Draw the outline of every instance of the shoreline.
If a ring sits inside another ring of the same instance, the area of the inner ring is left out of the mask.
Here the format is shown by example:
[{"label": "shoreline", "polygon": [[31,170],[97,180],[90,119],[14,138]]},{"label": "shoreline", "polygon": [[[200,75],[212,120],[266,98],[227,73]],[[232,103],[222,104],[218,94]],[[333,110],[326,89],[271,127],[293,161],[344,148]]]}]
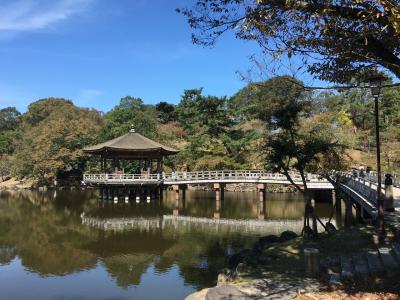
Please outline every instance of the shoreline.
[{"label": "shoreline", "polygon": [[[12,191],[21,190],[43,191],[50,190],[65,190],[88,189],[95,189],[98,187],[93,187],[81,185],[49,186],[44,185],[39,187],[34,179],[25,179],[19,180],[15,178],[11,178],[0,182],[0,190],[14,190]],[[257,190],[255,184],[243,183],[227,184],[225,188],[225,192],[256,192]],[[266,193],[298,193],[298,191],[293,187],[289,185],[270,184],[266,186]],[[214,191],[210,184],[205,185],[189,185],[188,190],[201,191]],[[170,190],[172,187],[166,187],[166,190]]]},{"label": "shoreline", "polygon": [[[338,299],[346,299],[355,292],[360,295],[352,299],[366,299],[365,295],[374,297],[370,299],[395,299],[400,287],[395,277],[371,278],[362,278],[355,276],[351,278],[344,278],[342,273],[332,272],[329,266],[333,258],[344,256],[351,257],[362,251],[374,251],[377,246],[374,242],[375,228],[371,226],[363,226],[337,230],[332,234],[322,233],[318,240],[311,240],[300,237],[289,231],[282,232],[280,236],[270,235],[259,238],[253,245],[252,249],[245,249],[227,258],[228,264],[218,275],[216,285],[195,292],[187,296],[185,300],[236,299],[294,299],[331,299],[332,295],[342,295]],[[303,252],[305,248],[317,248],[320,252],[320,271],[316,277],[306,276]],[[383,293],[384,297],[373,298]]]}]

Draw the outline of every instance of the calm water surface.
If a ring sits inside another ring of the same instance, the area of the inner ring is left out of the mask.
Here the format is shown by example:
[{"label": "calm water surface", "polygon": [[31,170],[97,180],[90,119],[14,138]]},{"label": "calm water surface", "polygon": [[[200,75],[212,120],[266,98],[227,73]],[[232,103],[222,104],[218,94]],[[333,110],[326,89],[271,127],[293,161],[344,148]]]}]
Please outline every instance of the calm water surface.
[{"label": "calm water surface", "polygon": [[[61,191],[44,193],[34,192],[0,192],[0,299],[142,299],[181,299],[195,291],[215,284],[218,271],[226,266],[226,256],[251,245],[257,236],[270,233],[277,233],[288,229],[297,230],[302,227],[303,201],[298,194],[267,194],[265,204],[260,207],[256,193],[226,193],[220,209],[221,219],[230,219],[226,225],[216,225],[213,216],[216,209],[213,192],[186,191],[185,201],[180,202],[179,215],[195,217],[191,220],[172,219],[164,216],[171,216],[175,204],[174,193],[166,193],[162,201],[113,205],[99,201],[97,191]],[[329,217],[333,205],[328,201],[317,205],[319,217]],[[265,214],[265,221],[256,221],[260,213]]]}]

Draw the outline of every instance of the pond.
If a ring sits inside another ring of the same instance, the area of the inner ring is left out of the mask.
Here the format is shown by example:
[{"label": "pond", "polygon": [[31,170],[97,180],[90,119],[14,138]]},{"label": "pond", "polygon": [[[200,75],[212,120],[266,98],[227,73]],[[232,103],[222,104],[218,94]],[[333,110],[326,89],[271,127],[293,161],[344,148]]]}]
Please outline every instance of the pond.
[{"label": "pond", "polygon": [[[65,191],[35,192],[25,191],[0,193],[0,287],[2,299],[168,299],[182,299],[196,290],[215,285],[218,272],[226,266],[226,257],[233,253],[251,245],[258,236],[289,230],[300,231],[302,223],[303,201],[299,194],[267,194],[265,204],[260,206],[256,192],[226,192],[220,208],[220,221],[213,218],[216,207],[214,192],[186,190],[185,200],[180,203],[179,216],[173,216],[172,212],[175,207],[175,194],[166,191],[162,200],[153,200],[148,203],[113,204],[99,200],[99,193],[95,190],[81,191]],[[329,197],[323,196],[325,201],[317,203],[318,216],[328,219],[333,208]],[[257,220],[260,213],[264,213],[264,220]]]}]

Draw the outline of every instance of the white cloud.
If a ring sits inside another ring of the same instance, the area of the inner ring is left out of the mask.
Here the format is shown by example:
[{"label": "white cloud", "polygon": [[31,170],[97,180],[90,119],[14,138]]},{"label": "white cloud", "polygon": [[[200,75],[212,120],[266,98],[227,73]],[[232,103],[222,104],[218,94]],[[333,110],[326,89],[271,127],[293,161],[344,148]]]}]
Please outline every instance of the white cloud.
[{"label": "white cloud", "polygon": [[10,0],[5,3],[1,0],[0,1],[0,31],[32,31],[46,28],[52,24],[66,19],[75,14],[84,11],[93,0]]}]

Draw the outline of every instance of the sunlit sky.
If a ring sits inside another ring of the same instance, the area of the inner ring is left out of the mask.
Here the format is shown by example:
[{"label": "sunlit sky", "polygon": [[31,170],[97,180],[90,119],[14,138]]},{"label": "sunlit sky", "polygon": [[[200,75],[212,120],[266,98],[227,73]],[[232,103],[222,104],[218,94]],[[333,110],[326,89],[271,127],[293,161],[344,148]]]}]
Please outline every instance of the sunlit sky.
[{"label": "sunlit sky", "polygon": [[120,98],[128,95],[142,98],[145,103],[152,104],[162,101],[177,103],[185,89],[204,87],[204,93],[220,96],[231,95],[246,84],[236,72],[245,72],[252,67],[250,56],[260,51],[256,43],[237,40],[231,35],[225,35],[213,48],[205,48],[191,44],[191,31],[184,17],[176,12],[176,8],[189,6],[192,0],[0,0],[0,107],[15,106],[21,111],[25,111],[28,104],[39,99],[49,97],[61,97],[73,100],[76,105],[107,111],[117,104]]}]

